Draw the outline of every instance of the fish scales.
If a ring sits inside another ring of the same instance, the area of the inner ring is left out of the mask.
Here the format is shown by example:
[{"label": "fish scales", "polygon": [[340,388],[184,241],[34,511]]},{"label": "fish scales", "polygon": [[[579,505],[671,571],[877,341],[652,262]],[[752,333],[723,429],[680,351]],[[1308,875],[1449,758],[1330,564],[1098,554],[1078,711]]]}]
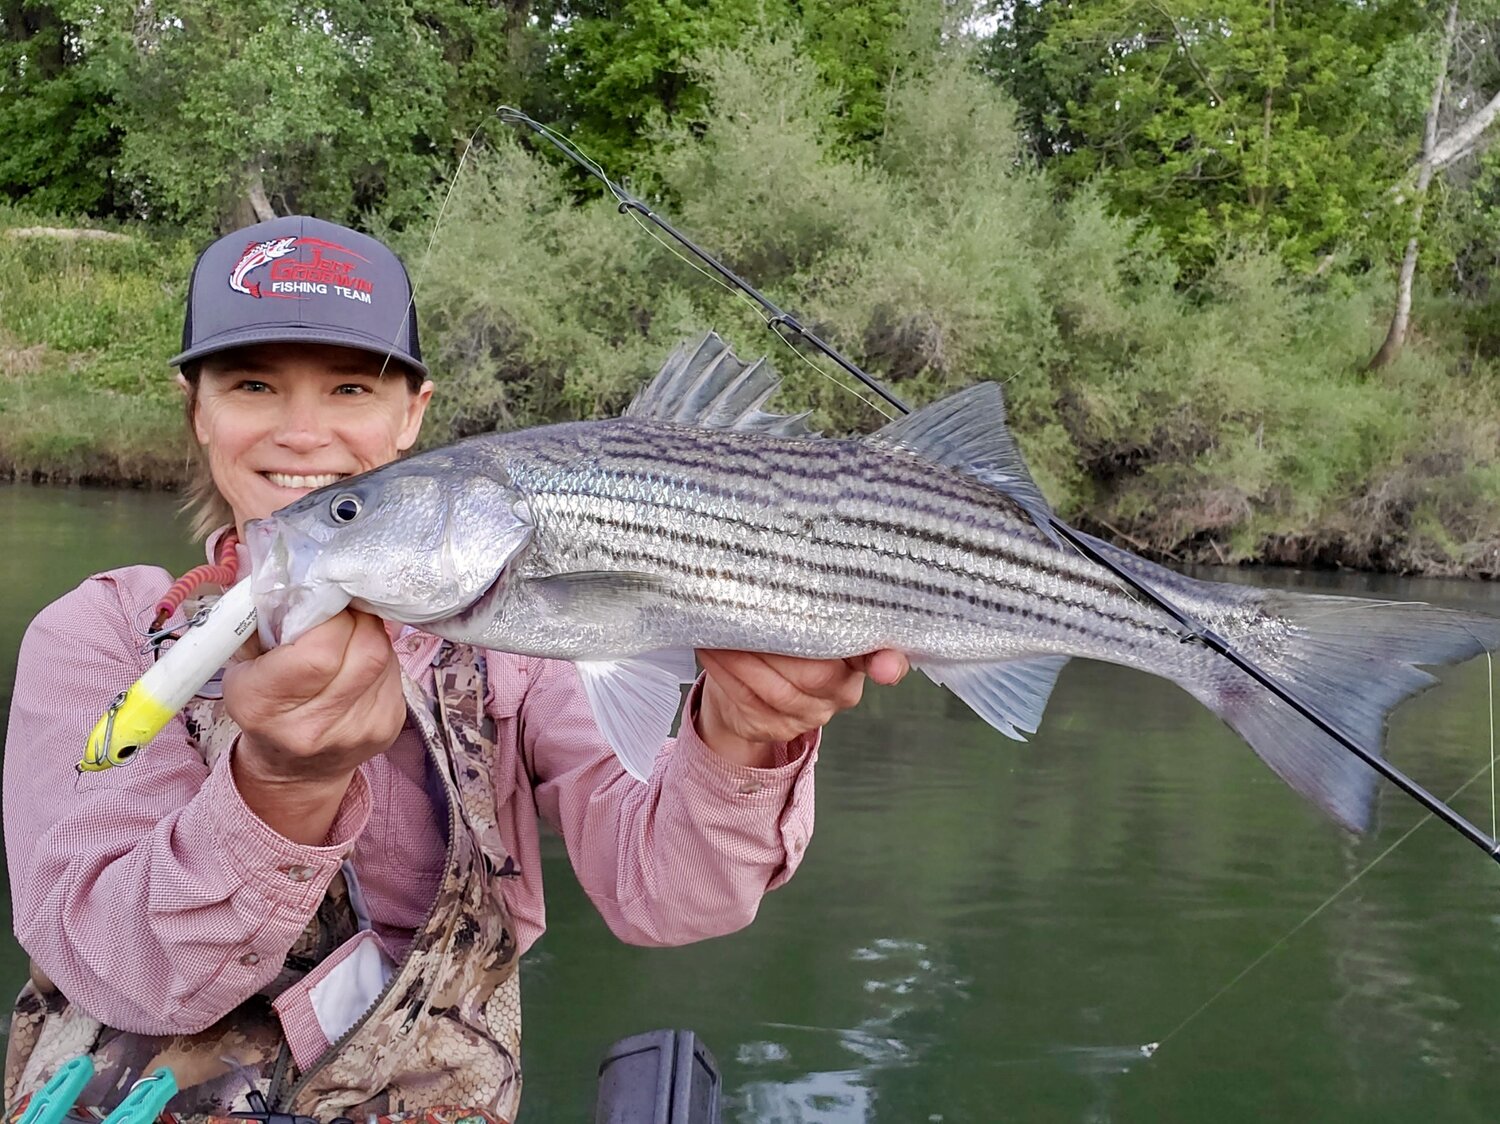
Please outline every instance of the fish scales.
[{"label": "fish scales", "polygon": [[677,710],[680,677],[692,674],[691,648],[728,648],[826,658],[895,647],[1009,737],[1036,730],[1062,663],[1080,655],[1136,668],[1177,682],[1238,732],[1279,776],[1353,831],[1369,825],[1376,777],[1366,764],[1122,582],[1119,572],[1145,582],[1281,680],[1370,753],[1380,753],[1388,711],[1435,680],[1417,665],[1454,662],[1500,646],[1500,621],[1427,607],[1261,590],[1188,578],[1097,539],[1089,547],[1118,569],[1114,572],[1052,537],[1056,519],[1019,457],[997,384],[976,384],[864,438],[829,440],[798,432],[797,420],[760,411],[776,383],[764,364],[741,364],[712,333],[694,348],[678,350],[622,418],[488,435],[406,459],[310,494],[247,531],[257,611],[267,643],[294,637],[350,604],[461,641],[538,657],[573,660],[600,730],[630,774],[644,779]]},{"label": "fish scales", "polygon": [[[858,441],[813,441],[694,430],[627,419],[534,431],[529,440],[488,442],[484,456],[503,456],[511,483],[526,497],[537,527],[523,570],[532,579],[577,572],[640,572],[664,576],[675,593],[663,612],[645,611],[616,642],[638,647],[645,627],[650,642],[673,647],[691,631],[701,645],[743,643],[747,628],[786,653],[814,657],[844,656],[886,645],[943,659],[995,658],[1016,652],[1077,651],[1081,643],[1145,650],[1165,642],[1180,647],[1165,616],[1133,599],[1099,566],[1048,541],[1012,501],[994,490],[907,455],[871,448]],[[603,627],[579,636],[575,623],[549,622],[514,604],[469,639],[525,646],[540,655],[611,654]],[[1036,630],[1050,627],[1058,634],[1050,645]],[[702,613],[684,622],[683,601]]]}]

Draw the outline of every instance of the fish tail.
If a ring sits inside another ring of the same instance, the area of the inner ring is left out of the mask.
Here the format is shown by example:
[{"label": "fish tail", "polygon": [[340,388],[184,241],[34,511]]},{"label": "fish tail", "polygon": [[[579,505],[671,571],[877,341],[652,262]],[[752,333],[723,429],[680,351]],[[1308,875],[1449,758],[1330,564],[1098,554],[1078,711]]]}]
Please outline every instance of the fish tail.
[{"label": "fish tail", "polygon": [[[1500,648],[1500,619],[1423,604],[1261,589],[1192,579],[1087,535],[1097,552],[1196,615],[1312,712],[1373,757],[1382,757],[1386,720],[1396,706],[1437,681],[1419,667],[1457,663]],[[1372,821],[1379,776],[1369,765],[1225,657],[1195,661],[1199,670],[1178,682],[1247,741],[1262,760],[1287,783],[1351,831],[1365,831]]]},{"label": "fish tail", "polygon": [[[1381,756],[1387,717],[1398,704],[1436,682],[1417,665],[1454,664],[1500,646],[1500,620],[1426,605],[1271,591],[1256,595],[1262,626],[1238,640],[1226,634],[1232,645],[1293,694],[1297,700],[1372,756]],[[1277,775],[1351,831],[1364,831],[1371,823],[1379,777],[1365,762],[1227,659],[1214,660],[1206,678],[1182,684],[1242,737]]]}]

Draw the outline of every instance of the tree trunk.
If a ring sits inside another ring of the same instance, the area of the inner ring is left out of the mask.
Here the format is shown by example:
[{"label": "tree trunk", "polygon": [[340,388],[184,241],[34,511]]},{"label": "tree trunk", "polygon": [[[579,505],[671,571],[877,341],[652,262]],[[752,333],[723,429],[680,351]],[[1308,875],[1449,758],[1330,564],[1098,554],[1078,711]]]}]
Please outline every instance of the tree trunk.
[{"label": "tree trunk", "polygon": [[278,216],[265,191],[262,170],[258,167],[245,169],[244,189],[230,200],[227,207],[220,212],[218,227],[219,233],[227,233],[259,222],[268,221]]},{"label": "tree trunk", "polygon": [[257,167],[250,175],[247,190],[247,200],[258,221],[269,221],[278,217],[266,194],[263,179],[263,171]]},{"label": "tree trunk", "polygon": [[1478,140],[1500,114],[1500,93],[1497,93],[1491,100],[1450,132],[1434,149],[1431,160],[1433,172],[1437,172],[1469,154]]},{"label": "tree trunk", "polygon": [[1447,14],[1437,73],[1425,122],[1423,143],[1412,213],[1412,232],[1405,250],[1398,282],[1397,305],[1385,340],[1367,366],[1367,370],[1377,370],[1390,364],[1398,357],[1404,345],[1409,327],[1413,284],[1419,253],[1419,237],[1426,192],[1433,176],[1433,155],[1437,142],[1437,125],[1445,86],[1448,67],[1456,32],[1460,0],[1452,0]]},{"label": "tree trunk", "polygon": [[[1258,198],[1253,200],[1264,223],[1270,194],[1270,161],[1274,100],[1274,87],[1268,79],[1264,95],[1260,161],[1261,167],[1261,181],[1257,192]],[[1268,34],[1273,51],[1275,47],[1276,17],[1276,0],[1269,0],[1269,17]]]}]

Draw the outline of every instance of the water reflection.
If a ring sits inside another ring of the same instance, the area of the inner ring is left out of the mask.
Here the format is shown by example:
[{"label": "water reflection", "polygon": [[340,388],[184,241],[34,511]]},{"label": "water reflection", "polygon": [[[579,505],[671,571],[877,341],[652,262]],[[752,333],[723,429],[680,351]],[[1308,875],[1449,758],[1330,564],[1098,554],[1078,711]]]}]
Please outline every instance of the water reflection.
[{"label": "water reflection", "polygon": [[[775,1036],[742,1045],[735,1058],[741,1065],[771,1070],[766,1077],[746,1083],[739,1102],[740,1120],[867,1121],[881,1073],[890,1068],[921,1065],[925,1054],[942,1043],[941,1028],[950,1016],[944,1005],[967,999],[965,982],[922,941],[881,936],[854,948],[847,957],[854,968],[847,981],[863,994],[844,997],[849,1005],[865,1010],[864,1017],[848,1027],[768,1021],[759,1024]],[[830,1043],[856,1063],[856,1067],[807,1071],[806,1059],[826,1060]]]},{"label": "water reflection", "polygon": [[807,1073],[794,1080],[777,1083],[751,1083],[744,1087],[738,1106],[731,1106],[731,1118],[750,1124],[860,1124],[873,1118],[874,1094],[861,1070]]},{"label": "water reflection", "polygon": [[[796,878],[768,898],[746,932],[677,950],[631,949],[614,941],[580,890],[557,839],[543,841],[549,931],[524,960],[527,1090],[523,1121],[589,1119],[599,1058],[615,1039],[665,1025],[695,1029],[720,1062],[732,1120],[882,1124],[947,1121],[1316,1120],[1344,1124],[1435,1119],[1480,1124],[1500,1101],[1500,924],[1493,864],[1441,826],[1425,826],[1350,886],[1349,882],[1417,823],[1421,811],[1387,787],[1372,835],[1352,842],[1270,774],[1236,737],[1180,690],[1144,675],[1079,661],[1064,670],[1040,734],[1024,745],[1005,741],[921,677],[879,692],[828,731],[817,775],[818,831]],[[19,547],[0,556],[0,694],[7,690],[19,629],[39,607],[94,569],[140,560],[179,567],[196,559],[174,530],[171,498],[0,487],[0,520]],[[1451,793],[1489,757],[1485,666],[1479,661],[1440,673],[1441,685],[1397,711],[1388,755],[1435,793]],[[1500,615],[1500,586],[1408,581],[1362,575],[1226,572],[1198,576],[1467,606]],[[1489,784],[1477,783],[1456,802],[1470,819],[1489,824]],[[0,964],[6,988],[19,984],[22,962],[13,947]],[[1203,1011],[1148,1060],[1137,1045],[1164,1038],[1200,1007]]]}]

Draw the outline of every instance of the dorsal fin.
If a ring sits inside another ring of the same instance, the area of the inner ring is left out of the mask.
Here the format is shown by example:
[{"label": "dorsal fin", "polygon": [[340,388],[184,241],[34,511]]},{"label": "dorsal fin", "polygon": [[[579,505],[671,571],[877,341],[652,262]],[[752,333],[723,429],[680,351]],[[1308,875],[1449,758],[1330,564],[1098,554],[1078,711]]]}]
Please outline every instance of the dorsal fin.
[{"label": "dorsal fin", "polygon": [[675,349],[655,378],[639,393],[624,415],[699,427],[761,432],[784,436],[812,436],[804,421],[807,415],[779,415],[762,412],[761,407],[778,388],[781,382],[764,358],[745,365],[716,333],[708,332],[696,345],[685,342]]},{"label": "dorsal fin", "polygon": [[1054,542],[1059,540],[1051,525],[1054,513],[1032,477],[1005,422],[1004,396],[998,383],[985,382],[974,385],[891,422],[867,438],[871,443],[888,448],[904,450],[972,477],[1000,491],[1014,500]]}]

